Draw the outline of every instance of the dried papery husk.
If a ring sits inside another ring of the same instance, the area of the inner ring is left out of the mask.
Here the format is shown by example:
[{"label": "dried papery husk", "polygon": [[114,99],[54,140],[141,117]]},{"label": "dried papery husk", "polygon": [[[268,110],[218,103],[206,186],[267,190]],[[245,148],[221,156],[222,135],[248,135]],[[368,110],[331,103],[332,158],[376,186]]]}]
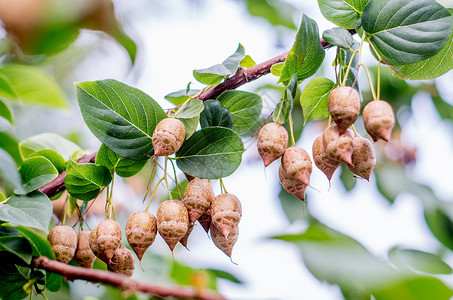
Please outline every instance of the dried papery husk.
[{"label": "dried papery husk", "polygon": [[258,152],[262,159],[265,167],[266,167],[274,161],[283,155],[287,146],[288,142],[288,134],[286,129],[281,125],[277,123],[268,123],[262,127],[259,133],[257,142],[257,146]]},{"label": "dried papery husk", "polygon": [[234,195],[230,193],[224,193],[216,196],[213,200],[211,206],[211,215],[212,223],[222,232],[225,237],[227,237],[230,231],[239,224],[242,214],[242,207],[240,202],[238,198]]},{"label": "dried papery husk", "polygon": [[217,247],[229,257],[231,258],[233,248],[238,238],[239,233],[239,229],[236,225],[229,233],[227,237],[225,237],[221,230],[216,226],[213,224],[211,224],[210,232],[212,240]]},{"label": "dried papery husk", "polygon": [[193,178],[187,185],[185,189],[184,194],[182,201],[186,207],[188,211],[189,215],[189,222],[195,222],[210,206],[214,195],[212,187],[208,179]]},{"label": "dried papery husk", "polygon": [[154,149],[154,156],[167,156],[176,153],[182,145],[186,136],[184,124],[180,120],[173,118],[165,118],[159,122],[154,131],[152,138],[152,142]]},{"label": "dried papery husk", "polygon": [[73,228],[65,225],[60,225],[52,228],[49,232],[47,239],[51,245],[51,247],[56,256],[56,260],[63,263],[67,263],[71,261],[74,256],[77,246],[77,236]]},{"label": "dried papery husk", "polygon": [[282,166],[283,165],[280,165],[279,170],[279,176],[281,184],[284,190],[300,199],[301,200],[305,202],[305,192],[307,185],[302,182],[294,177],[290,177],[284,170]]},{"label": "dried papery husk", "polygon": [[211,213],[211,205],[198,219],[198,221],[205,231],[208,233],[212,222]]},{"label": "dried papery husk", "polygon": [[310,176],[312,172],[312,163],[308,153],[302,148],[294,145],[287,149],[282,157],[281,163],[282,167],[289,177],[294,178],[308,186],[309,184]]},{"label": "dried papery husk", "polygon": [[345,133],[339,136],[335,139],[329,142],[325,147],[326,153],[328,157],[332,160],[337,160],[335,161],[343,162],[348,165],[352,165],[352,154],[354,146],[354,140],[352,135],[352,131],[348,129]]},{"label": "dried papery husk", "polygon": [[119,225],[116,221],[108,219],[103,221],[95,228],[94,228],[90,234],[90,246],[94,254],[103,261],[107,264],[109,264],[115,250],[119,247],[121,240],[121,229]]},{"label": "dried papery husk", "polygon": [[189,222],[188,228],[186,233],[183,238],[179,241],[186,249],[188,249],[187,245],[188,243],[188,239],[190,235],[193,230],[194,226],[194,224],[193,222]]},{"label": "dried papery husk", "polygon": [[363,111],[363,115],[364,125],[366,130],[370,135],[375,142],[379,139],[381,139],[388,142],[390,140],[391,134],[392,129],[395,123],[395,117],[393,109],[389,103],[385,101],[381,100],[376,100],[368,103],[365,107]]},{"label": "dried papery husk", "polygon": [[188,212],[185,206],[181,201],[177,200],[168,200],[161,203],[157,211],[156,218],[157,216],[157,229],[159,233],[165,241],[171,250],[172,252],[176,245],[185,235],[188,229],[189,222]]},{"label": "dried papery husk", "polygon": [[328,109],[333,121],[335,122],[338,127],[340,134],[343,134],[356,120],[360,112],[361,101],[360,100],[360,96],[357,90],[351,87],[347,86],[343,86],[333,89],[329,95],[328,100]]},{"label": "dried papery husk", "polygon": [[330,181],[333,175],[336,170],[341,164],[341,162],[330,159],[327,154],[323,142],[323,136],[321,135],[315,139],[312,148],[313,159],[316,166],[325,174],[329,181]]},{"label": "dried papery husk", "polygon": [[368,181],[374,168],[376,164],[376,157],[374,149],[372,143],[368,139],[364,138],[357,134],[354,138],[354,148],[352,156],[352,161],[354,166],[347,166],[354,174],[360,176]]},{"label": "dried papery husk", "polygon": [[108,266],[108,270],[112,272],[124,275],[131,277],[135,269],[135,261],[132,252],[122,245],[117,249],[116,249],[111,259],[111,263]]},{"label": "dried papery husk", "polygon": [[90,232],[88,231],[79,231],[81,232],[77,232],[77,248],[74,256],[74,260],[81,266],[85,268],[92,268],[95,260],[96,260],[96,257],[92,251],[90,245]]},{"label": "dried papery husk", "polygon": [[334,125],[331,125],[325,129],[322,135],[323,146],[326,147],[331,142],[337,139],[340,135],[338,127],[336,124],[332,124]]},{"label": "dried papery husk", "polygon": [[146,211],[136,211],[131,214],[128,219],[126,223],[126,236],[129,244],[133,250],[136,254],[140,262],[145,252],[153,243],[155,239],[157,232],[157,221],[154,215]]}]

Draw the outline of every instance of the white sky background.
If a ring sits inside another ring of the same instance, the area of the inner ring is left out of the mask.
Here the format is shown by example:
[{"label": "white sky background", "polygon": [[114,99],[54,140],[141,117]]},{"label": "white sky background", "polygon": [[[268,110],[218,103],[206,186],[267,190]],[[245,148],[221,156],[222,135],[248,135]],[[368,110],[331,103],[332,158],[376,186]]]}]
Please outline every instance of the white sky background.
[{"label": "white sky background", "polygon": [[[275,32],[267,22],[249,16],[240,2],[232,1],[204,1],[198,10],[190,8],[185,1],[169,0],[163,4],[158,1],[149,1],[148,7],[158,6],[162,10],[146,15],[149,11],[140,13],[130,20],[142,51],[138,63],[142,73],[136,77],[124,75],[127,70],[127,57],[114,43],[107,43],[109,48],[84,63],[93,67],[92,72],[76,74],[79,81],[113,78],[124,81],[145,91],[167,109],[172,106],[162,98],[170,92],[185,88],[189,81],[196,81],[192,76],[192,69],[203,68],[219,63],[236,50],[238,43],[242,43],[248,53],[258,64],[290,49],[295,33],[289,33],[282,42],[287,49],[275,49]],[[190,253],[181,247],[175,253],[177,259],[194,267],[212,267],[228,270],[248,283],[242,287],[224,281],[220,283],[221,291],[228,299],[343,299],[337,287],[319,283],[305,268],[298,251],[287,243],[264,240],[268,236],[289,232],[300,232],[303,228],[300,223],[290,226],[281,209],[278,197],[278,162],[273,163],[265,172],[261,165],[255,162],[257,155],[254,143],[244,155],[243,163],[235,174],[224,180],[228,191],[238,196],[243,205],[243,217],[241,222],[239,239],[233,251],[233,259],[238,265],[233,265],[226,256],[207,239],[202,228],[198,225],[189,241]],[[333,180],[329,193],[327,178],[314,166],[310,184],[322,191],[318,193],[312,191],[309,205],[311,213],[322,222],[355,238],[365,245],[374,254],[384,259],[388,250],[395,245],[429,251],[435,251],[435,242],[423,220],[423,212],[418,200],[411,196],[400,196],[393,206],[376,194],[374,174],[369,183],[360,180],[353,193],[345,194],[337,173]],[[441,122],[428,99],[421,95],[413,102],[414,118],[405,125],[403,138],[415,142],[418,148],[417,156],[418,162],[413,171],[413,177],[421,182],[430,184],[441,199],[452,200],[453,188],[450,177],[453,160],[451,153],[453,148],[452,127]],[[292,1],[319,24],[320,32],[334,26],[322,17],[315,1]],[[315,127],[308,127],[298,145],[311,152],[311,146],[316,136],[320,134]],[[137,14],[131,1],[117,1],[119,11],[126,10],[133,15]],[[438,81],[447,94],[453,77],[451,72]],[[276,83],[276,78],[269,75],[259,82]],[[326,60],[326,68],[333,59],[333,51],[327,51],[330,58]],[[451,93],[444,96],[453,104],[453,97]],[[253,89],[253,83],[240,88]],[[135,6],[143,5],[144,1],[137,1]],[[332,71],[327,77],[333,78]]]}]

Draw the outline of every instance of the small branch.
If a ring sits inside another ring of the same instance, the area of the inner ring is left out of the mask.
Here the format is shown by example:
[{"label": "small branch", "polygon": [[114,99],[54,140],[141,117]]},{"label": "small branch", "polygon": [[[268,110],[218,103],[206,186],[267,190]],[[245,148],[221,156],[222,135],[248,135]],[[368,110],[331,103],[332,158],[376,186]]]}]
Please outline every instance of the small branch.
[{"label": "small branch", "polygon": [[161,297],[171,297],[183,299],[223,300],[224,298],[218,294],[209,290],[205,290],[198,294],[194,289],[182,287],[167,287],[148,284],[131,279],[127,276],[106,271],[96,270],[68,265],[42,256],[33,259],[33,264],[35,268],[43,269],[51,272],[60,274],[69,280],[79,279],[95,283],[100,283],[123,289],[129,291],[140,292]]}]

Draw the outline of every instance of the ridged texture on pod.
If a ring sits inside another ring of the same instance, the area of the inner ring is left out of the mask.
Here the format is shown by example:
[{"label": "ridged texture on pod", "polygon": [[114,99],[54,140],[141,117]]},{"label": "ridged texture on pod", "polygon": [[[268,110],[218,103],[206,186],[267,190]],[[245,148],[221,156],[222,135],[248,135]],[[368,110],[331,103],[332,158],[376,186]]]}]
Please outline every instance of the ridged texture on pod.
[{"label": "ridged texture on pod", "polygon": [[326,153],[323,141],[323,136],[321,135],[315,139],[312,148],[313,159],[316,166],[325,174],[329,181],[330,181],[336,169],[340,166],[341,162],[335,161],[329,158]]},{"label": "ridged texture on pod", "polygon": [[352,156],[352,161],[354,166],[348,166],[349,169],[355,174],[365,179],[369,180],[371,174],[376,164],[376,157],[374,149],[372,144],[369,140],[364,138],[357,134],[354,138],[354,148]]},{"label": "ridged texture on pod", "polygon": [[287,146],[288,142],[288,134],[286,129],[281,125],[277,123],[268,123],[262,127],[259,133],[258,138],[257,144],[258,152],[263,160],[265,168],[271,163],[283,155]]},{"label": "ridged texture on pod", "polygon": [[279,170],[279,176],[282,187],[289,193],[295,196],[300,199],[300,200],[305,201],[305,192],[307,185],[305,184],[293,177],[288,176],[288,175],[284,170],[282,166],[283,165],[280,165]]},{"label": "ridged texture on pod", "polygon": [[342,135],[336,134],[335,131],[336,129],[338,133],[338,128],[334,125],[327,128],[323,134],[324,145],[327,156],[332,160],[343,162],[349,165],[352,165],[352,154],[354,145],[354,141],[352,133],[349,129],[345,131]]},{"label": "ridged texture on pod", "polygon": [[183,246],[187,248],[188,240],[189,237],[194,227],[194,223],[193,222],[189,222],[188,228],[186,233],[183,238],[179,241]]},{"label": "ridged texture on pod", "polygon": [[69,263],[74,256],[77,246],[77,236],[73,228],[65,225],[60,225],[52,228],[49,232],[47,238],[49,242],[56,257],[56,260],[63,263]]},{"label": "ridged texture on pod", "polygon": [[208,233],[212,222],[211,213],[211,205],[198,219],[198,221],[205,231]]},{"label": "ridged texture on pod", "polygon": [[381,100],[376,100],[368,103],[365,107],[363,111],[363,115],[364,125],[366,130],[370,135],[375,142],[380,138],[381,139],[388,142],[390,140],[391,132],[395,122],[395,118],[394,114],[393,109],[389,103],[385,101]]},{"label": "ridged texture on pod", "polygon": [[195,178],[187,184],[184,192],[184,196],[182,200],[187,209],[189,214],[189,218],[190,222],[194,222],[209,208],[211,203],[214,196],[213,190],[209,180],[205,179]]},{"label": "ridged texture on pod", "polygon": [[115,251],[112,258],[111,257],[111,262],[108,266],[108,270],[112,272],[124,275],[131,277],[135,269],[135,263],[134,258],[132,252],[122,245],[117,249]]},{"label": "ridged texture on pod", "polygon": [[185,132],[185,128],[183,124],[180,120],[173,118],[165,118],[159,122],[154,131],[152,138],[152,142],[154,149],[154,156],[167,156],[176,153],[182,145],[184,141],[186,133]]},{"label": "ridged texture on pod", "polygon": [[235,244],[238,238],[239,230],[238,226],[237,226],[232,229],[227,237],[225,237],[218,227],[213,224],[212,223],[210,230],[211,238],[215,245],[229,257],[231,258],[233,247]]},{"label": "ridged texture on pod", "polygon": [[328,100],[328,109],[333,121],[335,122],[338,127],[340,134],[343,134],[356,120],[360,112],[360,108],[361,104],[360,100],[360,96],[356,89],[348,86],[343,86],[334,89],[329,95]]},{"label": "ridged texture on pod", "polygon": [[213,200],[211,206],[211,215],[212,223],[222,232],[225,237],[239,224],[242,214],[242,209],[241,204],[239,200],[235,195],[228,193],[224,193],[216,196]]},{"label": "ridged texture on pod", "polygon": [[188,212],[186,208],[182,202],[178,200],[168,200],[161,203],[157,211],[156,218],[157,216],[157,228],[159,233],[172,251],[175,247],[178,242],[184,237],[188,229],[189,223]]},{"label": "ridged texture on pod", "polygon": [[136,254],[139,260],[141,260],[145,252],[148,248],[154,241],[157,233],[157,222],[155,216],[147,211],[136,211],[131,214],[127,220],[125,229],[128,242],[131,247]]},{"label": "ridged texture on pod", "polygon": [[312,170],[312,163],[308,153],[302,148],[293,145],[285,151],[282,157],[281,165],[288,176],[296,179],[306,185],[309,185],[309,181]]},{"label": "ridged texture on pod", "polygon": [[96,257],[92,251],[90,247],[90,232],[88,231],[79,231],[81,232],[77,232],[77,248],[74,256],[74,260],[81,266],[85,268],[92,268]]},{"label": "ridged texture on pod", "polygon": [[103,221],[95,228],[94,228],[90,234],[90,246],[94,254],[103,261],[108,264],[109,264],[115,250],[119,247],[121,240],[121,228],[117,222],[109,219]]}]

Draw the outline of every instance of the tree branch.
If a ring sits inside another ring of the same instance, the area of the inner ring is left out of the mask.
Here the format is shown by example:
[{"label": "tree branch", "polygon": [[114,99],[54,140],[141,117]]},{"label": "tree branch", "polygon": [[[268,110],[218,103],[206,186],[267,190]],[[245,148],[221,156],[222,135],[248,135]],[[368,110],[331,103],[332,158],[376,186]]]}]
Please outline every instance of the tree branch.
[{"label": "tree branch", "polygon": [[211,290],[205,290],[198,292],[194,289],[182,287],[166,287],[148,284],[131,279],[127,276],[111,272],[84,268],[69,265],[41,256],[33,259],[33,264],[35,268],[43,269],[51,272],[60,274],[68,280],[72,280],[79,279],[95,283],[100,283],[123,289],[129,291],[140,292],[161,297],[171,297],[184,299],[221,300],[225,298]]}]

